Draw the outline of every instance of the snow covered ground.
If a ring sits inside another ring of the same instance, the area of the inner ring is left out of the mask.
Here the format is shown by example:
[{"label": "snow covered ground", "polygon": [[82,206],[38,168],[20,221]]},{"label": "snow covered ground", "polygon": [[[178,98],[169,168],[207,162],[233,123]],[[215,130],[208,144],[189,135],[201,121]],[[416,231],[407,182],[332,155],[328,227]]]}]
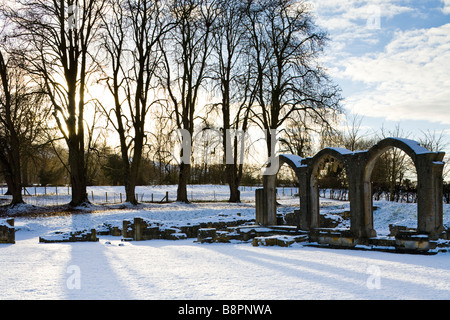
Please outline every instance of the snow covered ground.
[{"label": "snow covered ground", "polygon": [[[33,205],[42,206],[59,205],[70,202],[71,198],[71,189],[67,187],[61,187],[50,186],[46,187],[27,187],[24,196],[26,203]],[[222,185],[187,185],[187,191],[189,200],[209,201],[226,201],[229,197],[229,191],[228,186]],[[99,204],[109,204],[120,203],[120,199],[125,200],[125,190],[123,186],[88,186],[87,190],[89,201]],[[149,201],[159,202],[166,196],[166,192],[168,193],[170,202],[176,199],[177,185],[156,185],[154,186],[140,186],[136,187],[136,195],[140,201]],[[247,187],[240,187],[241,197],[242,201],[253,201],[254,197],[255,187]],[[282,196],[284,191],[286,196],[297,193],[298,188],[279,188],[280,196]],[[6,191],[6,186],[0,189],[0,194]]]},{"label": "snow covered ground", "polygon": [[[29,218],[20,216],[15,217],[16,244],[0,244],[0,299],[157,299],[166,300],[193,299],[234,299],[241,300],[284,299],[450,299],[450,253],[440,253],[436,255],[417,255],[364,251],[315,248],[295,244],[288,248],[274,247],[253,247],[250,243],[210,244],[200,244],[191,239],[174,241],[166,240],[155,240],[136,242],[121,242],[121,237],[99,236],[100,241],[96,243],[39,243],[38,237],[53,231],[78,230],[96,227],[104,223],[121,226],[123,219],[139,216],[153,221],[172,225],[238,217],[252,219],[255,215],[253,203],[236,204],[203,202],[190,204],[173,203],[165,204],[145,204],[137,208],[125,207],[121,209],[102,210],[71,215]],[[374,212],[375,227],[379,235],[388,232],[388,223],[416,226],[416,204],[404,204],[375,202],[379,209]],[[327,215],[348,210],[348,203],[322,199],[322,212]],[[205,186],[202,192],[209,197],[215,189],[217,196],[224,187],[216,186]],[[450,205],[444,205],[444,224],[450,225]],[[279,201],[287,205],[295,205],[298,199],[290,198],[290,193]],[[250,191],[243,199],[251,200],[254,190]]]}]

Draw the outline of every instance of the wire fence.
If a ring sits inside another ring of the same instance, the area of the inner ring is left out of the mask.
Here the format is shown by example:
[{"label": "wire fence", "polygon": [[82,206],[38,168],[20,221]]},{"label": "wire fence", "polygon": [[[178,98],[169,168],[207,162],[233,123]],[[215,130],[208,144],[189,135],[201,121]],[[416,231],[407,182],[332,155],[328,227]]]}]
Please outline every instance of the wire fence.
[{"label": "wire fence", "polygon": [[[37,206],[51,206],[67,204],[71,201],[71,190],[70,186],[33,186],[24,188],[23,193],[24,201],[29,204]],[[229,197],[229,187],[226,185],[187,185],[187,192],[188,200],[194,202],[221,202],[228,201]],[[159,186],[140,186],[136,187],[136,198],[138,202],[159,203],[176,202],[177,194],[177,185],[171,185],[167,186],[161,185]],[[126,202],[125,190],[123,186],[92,186],[87,188],[88,200],[94,204],[118,204]],[[241,186],[239,189],[242,202],[254,202],[255,190],[263,186]],[[277,187],[277,199],[288,199],[298,197],[298,188],[292,187]],[[3,201],[7,203],[12,197],[5,194],[8,189],[4,186],[0,186],[0,194]]]},{"label": "wire fence", "polygon": [[[33,186],[24,188],[23,193],[24,202],[36,206],[54,206],[68,204],[71,200],[71,186]],[[224,202],[229,200],[229,189],[227,185],[187,185],[187,192],[188,200],[192,202]],[[151,203],[166,203],[176,201],[177,195],[177,185],[159,185],[157,186],[140,186],[136,187],[136,198],[138,202]],[[88,200],[94,204],[120,204],[126,202],[126,196],[124,187],[120,186],[92,186],[87,188]],[[319,196],[322,198],[343,201],[349,201],[348,189],[319,189]],[[277,200],[290,200],[299,198],[299,191],[298,187],[277,187]],[[255,190],[263,186],[240,186],[240,197],[242,202],[254,202],[255,198]],[[5,204],[10,202],[12,197],[4,194],[8,191],[6,186],[0,186],[0,203]],[[374,194],[374,200],[379,200]],[[416,202],[414,201],[405,201],[408,202]]]}]

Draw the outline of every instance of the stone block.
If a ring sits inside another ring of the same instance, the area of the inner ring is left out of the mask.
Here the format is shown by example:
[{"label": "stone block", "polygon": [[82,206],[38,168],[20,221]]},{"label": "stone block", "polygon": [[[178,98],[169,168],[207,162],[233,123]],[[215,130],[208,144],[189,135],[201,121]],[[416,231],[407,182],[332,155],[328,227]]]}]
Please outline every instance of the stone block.
[{"label": "stone block", "polygon": [[94,229],[89,230],[64,232],[56,232],[46,235],[39,237],[39,243],[51,243],[74,242],[98,242],[99,240],[96,234],[96,230]]},{"label": "stone block", "polygon": [[282,247],[287,247],[296,242],[295,241],[293,238],[293,237],[286,236],[282,237],[284,236],[280,237],[277,237],[276,240],[276,245]]},{"label": "stone block", "polygon": [[221,243],[228,243],[230,242],[230,238],[229,237],[230,233],[226,231],[216,231],[216,236],[215,241]]},{"label": "stone block", "polygon": [[216,229],[214,228],[201,228],[198,230],[197,241],[204,243],[202,242],[212,242],[215,240],[216,236]]},{"label": "stone block", "polygon": [[412,234],[416,232],[416,229],[414,228],[409,228],[405,226],[404,226],[389,224],[389,228],[390,232],[389,236],[391,236],[395,237],[400,234]]},{"label": "stone block", "polygon": [[107,223],[103,223],[102,225],[96,228],[97,235],[105,235],[118,236],[122,236],[123,233],[121,229],[117,226],[112,226],[111,224]]},{"label": "stone block", "polygon": [[14,244],[15,242],[15,236],[14,219],[9,219],[5,220],[0,220],[0,243],[7,243]]},{"label": "stone block", "polygon": [[377,237],[373,238],[369,238],[367,241],[369,246],[379,247],[388,248],[394,248],[395,246],[395,238],[393,237]]},{"label": "stone block", "polygon": [[320,244],[325,244],[333,246],[344,247],[353,247],[357,244],[355,238],[349,237],[334,236],[328,235],[321,235],[320,237],[319,235],[317,242]]},{"label": "stone block", "polygon": [[396,249],[400,250],[413,251],[428,251],[437,248],[437,242],[430,240],[429,235],[412,234],[414,235],[406,235],[397,235],[396,240],[395,238]]},{"label": "stone block", "polygon": [[186,234],[187,238],[193,238],[197,237],[198,233],[199,228],[200,230],[200,225],[198,224],[194,224],[196,225],[189,225],[181,226],[180,228],[181,232]]},{"label": "stone block", "polygon": [[179,232],[175,232],[167,235],[165,239],[168,240],[178,240],[187,239],[187,235],[184,233]]}]

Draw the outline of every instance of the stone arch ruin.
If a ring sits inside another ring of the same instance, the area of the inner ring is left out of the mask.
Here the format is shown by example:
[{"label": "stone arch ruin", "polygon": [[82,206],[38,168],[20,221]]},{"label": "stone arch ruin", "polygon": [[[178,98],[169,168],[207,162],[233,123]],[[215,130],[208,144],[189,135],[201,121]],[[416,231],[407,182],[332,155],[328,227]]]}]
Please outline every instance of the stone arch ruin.
[{"label": "stone arch ruin", "polygon": [[[375,237],[376,233],[373,226],[373,205],[371,175],[377,159],[390,148],[397,148],[405,152],[412,160],[416,169],[418,181],[418,196],[417,233],[426,234],[433,238],[437,238],[444,229],[443,224],[443,164],[444,152],[432,152],[421,146],[414,140],[395,138],[387,138],[380,141],[368,150],[354,152],[341,148],[325,148],[311,158],[303,158],[293,155],[278,155],[278,167],[286,163],[294,170],[299,181],[300,210],[296,210],[296,224],[299,229],[309,231],[319,228],[319,210],[318,189],[316,175],[321,162],[325,159],[332,158],[338,161],[345,168],[348,180],[350,205],[350,232],[353,237],[363,239]],[[263,188],[256,191],[256,222],[266,226],[276,224],[276,175],[278,171],[263,176]]]},{"label": "stone arch ruin", "polygon": [[324,161],[333,163],[333,166],[337,166],[338,163],[342,164],[347,173],[349,170],[345,155],[350,154],[351,151],[341,148],[325,148],[318,153],[309,161],[308,165],[309,169],[307,172],[307,178],[310,184],[309,186],[310,200],[309,198],[310,205],[309,212],[310,210],[309,224],[309,228],[316,228],[320,227],[319,222],[319,218],[320,212],[319,207],[319,189],[317,175],[318,177],[319,170]]},{"label": "stone arch ruin", "polygon": [[256,211],[256,221],[264,225],[271,225],[276,224],[276,187],[277,175],[283,164],[287,164],[295,173],[299,181],[302,175],[299,170],[302,166],[303,157],[295,155],[282,155],[284,154],[278,156],[276,163],[277,168],[273,174],[267,174],[263,176],[263,180],[264,188],[256,190],[256,201],[258,209]]}]

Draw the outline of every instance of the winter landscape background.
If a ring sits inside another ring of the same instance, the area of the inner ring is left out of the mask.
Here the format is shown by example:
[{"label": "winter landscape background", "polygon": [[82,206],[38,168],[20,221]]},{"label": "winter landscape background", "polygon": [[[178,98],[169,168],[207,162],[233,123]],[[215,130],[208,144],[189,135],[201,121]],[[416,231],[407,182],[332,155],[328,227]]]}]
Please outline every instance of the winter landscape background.
[{"label": "winter landscape background", "polygon": [[[422,190],[438,191],[429,197],[440,217],[425,224],[440,227],[441,175],[443,180],[444,226],[450,233],[450,112],[450,0],[313,0],[59,0],[0,0],[0,195],[0,215],[0,226],[6,218],[15,218],[16,244],[0,244],[0,299],[450,299],[449,251],[430,255],[396,254],[378,251],[334,250],[298,242],[288,247],[253,247],[251,242],[197,243],[195,238],[179,240],[121,241],[121,236],[100,236],[99,242],[71,243],[39,243],[39,237],[51,234],[122,225],[124,219],[143,218],[164,228],[204,222],[251,220],[255,219],[255,186],[262,183],[266,167],[277,153],[312,158],[325,148],[337,148],[347,155],[375,149],[373,156],[353,166],[365,165],[364,184],[374,196],[374,226],[380,238],[389,234],[389,225],[417,227],[417,193]],[[340,200],[321,198],[321,214],[342,228],[349,228],[347,195],[353,180],[345,159],[335,154],[310,167],[319,188],[338,190]],[[298,197],[294,172],[280,170],[277,174],[279,213],[288,213],[298,207]],[[425,181],[435,183],[429,188],[423,186],[423,163],[415,158],[426,151],[433,177]],[[411,143],[386,145],[389,149],[371,148],[388,138],[415,140]]]},{"label": "winter landscape background", "polygon": [[[450,299],[450,252],[431,255],[396,254],[383,252],[320,248],[294,244],[289,247],[253,247],[251,242],[234,242],[226,244],[199,244],[192,238],[184,240],[158,240],[122,242],[121,237],[99,236],[99,243],[39,243],[38,237],[56,231],[80,230],[99,227],[104,223],[121,226],[123,219],[142,217],[167,226],[232,219],[254,219],[254,187],[242,191],[243,203],[212,202],[214,195],[218,201],[227,195],[227,186],[201,185],[189,187],[196,200],[206,200],[189,204],[177,202],[165,203],[143,203],[135,207],[124,204],[111,204],[103,205],[98,202],[73,214],[29,217],[23,216],[23,210],[30,210],[30,203],[11,212],[9,216],[15,216],[16,244],[0,244],[0,299],[159,299],[163,300],[194,299],[236,299],[241,300],[276,299]],[[416,227],[416,204],[375,201],[374,222],[378,235],[388,235],[390,223]],[[335,213],[349,210],[348,202],[321,198],[321,214],[338,217]],[[279,188],[280,212],[288,212],[298,205],[298,198],[290,195],[290,189],[285,187],[285,197]],[[176,186],[138,187],[138,193],[153,194],[156,200],[175,190]],[[90,187],[95,197],[104,198],[105,192],[120,193],[119,187]],[[444,205],[444,225],[450,225],[450,205]],[[62,190],[58,201],[64,202]],[[344,220],[341,226],[347,227]]]}]

